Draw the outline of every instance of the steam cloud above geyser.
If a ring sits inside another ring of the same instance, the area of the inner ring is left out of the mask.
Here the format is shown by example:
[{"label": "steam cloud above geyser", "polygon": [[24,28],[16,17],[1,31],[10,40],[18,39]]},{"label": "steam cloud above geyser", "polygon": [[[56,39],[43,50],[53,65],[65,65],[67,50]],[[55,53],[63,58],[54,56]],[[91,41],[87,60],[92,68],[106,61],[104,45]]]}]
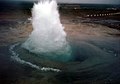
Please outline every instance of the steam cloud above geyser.
[{"label": "steam cloud above geyser", "polygon": [[22,47],[28,50],[33,53],[37,54],[42,55],[46,58],[48,58],[54,60],[63,61],[67,61],[71,59],[71,51],[70,46],[69,46],[67,41],[66,40],[66,34],[64,30],[64,28],[61,23],[59,18],[59,14],[57,8],[57,4],[55,0],[45,0],[47,1],[43,1],[36,3],[38,4],[34,4],[32,11],[32,22],[33,30],[29,36],[29,38],[25,41],[26,42],[22,44]]}]

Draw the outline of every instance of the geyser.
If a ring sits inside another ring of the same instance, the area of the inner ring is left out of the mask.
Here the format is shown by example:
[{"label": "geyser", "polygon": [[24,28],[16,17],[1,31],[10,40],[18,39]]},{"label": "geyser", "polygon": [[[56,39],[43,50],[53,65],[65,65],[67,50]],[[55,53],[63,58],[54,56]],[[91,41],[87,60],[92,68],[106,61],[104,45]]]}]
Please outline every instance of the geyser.
[{"label": "geyser", "polygon": [[29,36],[29,37],[22,45],[22,47],[30,51],[31,52],[48,59],[58,61],[64,61],[62,62],[68,61],[72,59],[71,50],[71,49],[67,41],[66,40],[66,34],[64,30],[64,28],[61,23],[59,17],[58,9],[57,8],[57,4],[55,0],[45,0],[47,1],[42,1],[37,3],[36,5],[35,3],[32,9],[32,22],[33,30]]}]

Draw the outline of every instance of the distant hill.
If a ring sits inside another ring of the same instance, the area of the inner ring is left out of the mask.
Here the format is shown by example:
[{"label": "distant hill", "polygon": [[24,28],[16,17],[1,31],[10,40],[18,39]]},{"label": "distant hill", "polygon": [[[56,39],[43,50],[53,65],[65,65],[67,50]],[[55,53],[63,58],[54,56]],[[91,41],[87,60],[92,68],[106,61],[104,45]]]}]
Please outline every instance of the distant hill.
[{"label": "distant hill", "polygon": [[[58,3],[58,4],[60,8],[73,9],[120,9],[120,5],[114,4],[77,4],[73,3],[75,4],[65,3]],[[22,1],[0,1],[0,8],[1,10],[6,9],[29,9],[33,7],[34,2]]]}]

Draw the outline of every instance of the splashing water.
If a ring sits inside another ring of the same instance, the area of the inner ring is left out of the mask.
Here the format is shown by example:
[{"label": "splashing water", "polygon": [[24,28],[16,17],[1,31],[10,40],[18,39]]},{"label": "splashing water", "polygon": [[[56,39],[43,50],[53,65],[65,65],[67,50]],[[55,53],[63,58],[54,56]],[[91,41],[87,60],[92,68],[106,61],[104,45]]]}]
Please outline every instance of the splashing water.
[{"label": "splashing water", "polygon": [[47,0],[47,1],[38,2],[37,4],[34,4],[32,11],[32,22],[33,30],[29,37],[22,45],[22,47],[28,50],[33,53],[37,54],[44,55],[45,58],[47,58],[58,61],[68,61],[72,59],[71,55],[71,51],[70,46],[69,46],[67,41],[66,40],[66,34],[64,30],[64,28],[61,23],[59,18],[59,14],[57,8],[57,4],[55,0],[50,0],[52,1]]}]

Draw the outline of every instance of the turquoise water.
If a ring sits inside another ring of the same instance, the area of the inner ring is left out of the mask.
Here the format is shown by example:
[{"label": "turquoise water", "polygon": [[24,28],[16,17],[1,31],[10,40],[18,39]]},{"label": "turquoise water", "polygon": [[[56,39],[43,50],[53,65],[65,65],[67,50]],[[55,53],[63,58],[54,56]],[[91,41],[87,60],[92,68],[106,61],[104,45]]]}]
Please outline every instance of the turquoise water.
[{"label": "turquoise water", "polygon": [[83,83],[91,83],[95,82],[100,83],[106,83],[104,82],[111,83],[115,83],[119,82],[120,74],[119,70],[120,70],[119,65],[120,67],[119,62],[120,57],[119,49],[118,44],[119,46],[119,42],[117,39],[111,38],[104,38],[100,39],[95,38],[90,40],[82,41],[77,42],[75,41],[70,42],[72,48],[74,60],[66,62],[62,62],[47,58],[45,56],[41,55],[37,55],[30,52],[20,47],[20,45],[15,46],[13,49],[19,56],[21,59],[36,65],[40,67],[40,68],[45,67],[53,68],[61,70],[60,72],[53,71],[51,70],[46,71],[42,71],[33,67],[30,65],[23,63],[22,65],[30,68],[30,66],[33,70],[38,70],[33,74],[36,75],[39,73],[39,75],[38,77],[44,74],[44,76],[52,80],[53,77],[56,80],[54,81],[49,81],[49,83],[56,84],[76,84],[73,82],[78,82],[78,84],[82,82]]}]

